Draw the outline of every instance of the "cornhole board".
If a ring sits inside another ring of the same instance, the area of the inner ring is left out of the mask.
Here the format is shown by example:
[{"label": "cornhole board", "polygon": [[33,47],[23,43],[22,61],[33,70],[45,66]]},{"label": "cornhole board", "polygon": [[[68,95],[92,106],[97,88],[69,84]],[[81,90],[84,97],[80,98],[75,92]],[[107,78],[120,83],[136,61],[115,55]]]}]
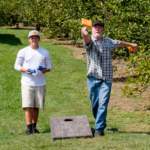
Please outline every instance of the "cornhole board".
[{"label": "cornhole board", "polygon": [[52,140],[62,139],[71,138],[89,137],[93,137],[89,124],[87,117],[84,115],[82,116],[75,116],[59,117],[52,117],[50,120],[51,132]]}]

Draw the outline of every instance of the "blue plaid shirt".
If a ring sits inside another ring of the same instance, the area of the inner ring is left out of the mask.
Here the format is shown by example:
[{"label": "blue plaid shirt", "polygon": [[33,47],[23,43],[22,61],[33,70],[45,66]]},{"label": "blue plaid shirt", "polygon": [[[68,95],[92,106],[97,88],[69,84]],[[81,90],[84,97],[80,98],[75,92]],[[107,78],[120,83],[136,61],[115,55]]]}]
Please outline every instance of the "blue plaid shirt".
[{"label": "blue plaid shirt", "polygon": [[98,79],[108,80],[112,81],[113,74],[112,59],[112,50],[117,47],[120,43],[120,41],[118,40],[114,40],[110,38],[105,37],[101,38],[103,39],[97,40],[92,37],[92,38],[91,42],[87,45],[85,45],[85,47],[87,54],[87,70],[88,68],[87,76],[92,76]]}]

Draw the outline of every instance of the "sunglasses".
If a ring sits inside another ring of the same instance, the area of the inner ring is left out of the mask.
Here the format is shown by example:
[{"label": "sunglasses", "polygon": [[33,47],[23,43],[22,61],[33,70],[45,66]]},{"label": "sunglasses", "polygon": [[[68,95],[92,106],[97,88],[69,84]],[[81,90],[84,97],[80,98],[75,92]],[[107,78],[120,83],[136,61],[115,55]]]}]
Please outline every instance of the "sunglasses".
[{"label": "sunglasses", "polygon": [[28,37],[31,39],[39,39],[39,36],[30,36],[32,37]]}]

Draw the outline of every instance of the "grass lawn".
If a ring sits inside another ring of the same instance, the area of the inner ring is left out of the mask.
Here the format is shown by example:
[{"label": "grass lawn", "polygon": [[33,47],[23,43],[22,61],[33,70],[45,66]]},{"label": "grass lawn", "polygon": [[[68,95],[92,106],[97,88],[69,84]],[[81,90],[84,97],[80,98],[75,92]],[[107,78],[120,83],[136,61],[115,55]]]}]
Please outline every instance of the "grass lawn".
[{"label": "grass lawn", "polygon": [[94,125],[94,120],[91,113],[86,84],[86,64],[81,60],[76,60],[72,55],[72,50],[57,45],[53,45],[47,41],[41,41],[41,45],[49,50],[53,61],[54,66],[53,71],[46,75],[47,81],[47,91],[45,111],[40,113],[38,126],[41,133],[36,135],[27,136],[24,132],[25,128],[24,118],[24,114],[21,108],[20,89],[20,73],[14,70],[14,64],[17,53],[19,49],[24,47],[28,44],[27,39],[28,30],[20,30],[0,28],[0,150],[71,150],[140,150],[150,150],[150,135],[146,134],[150,131],[150,111],[137,111],[129,112],[117,109],[118,108],[110,108],[108,112],[108,129],[112,128],[120,130],[117,133],[106,129],[106,137],[88,138],[58,140],[54,142],[51,139],[49,125],[49,118],[53,116],[87,115],[92,128]]}]

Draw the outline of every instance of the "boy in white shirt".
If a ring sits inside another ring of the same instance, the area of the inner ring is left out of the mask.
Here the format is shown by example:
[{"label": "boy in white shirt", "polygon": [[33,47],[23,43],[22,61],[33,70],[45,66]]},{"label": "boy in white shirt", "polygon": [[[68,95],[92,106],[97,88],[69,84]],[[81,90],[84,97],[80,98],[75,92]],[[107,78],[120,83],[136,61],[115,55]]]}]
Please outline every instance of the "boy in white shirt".
[{"label": "boy in white shirt", "polygon": [[44,75],[45,73],[50,71],[52,67],[51,60],[48,51],[44,49],[39,46],[40,36],[39,32],[35,30],[33,30],[28,33],[29,46],[26,47],[22,49],[18,52],[15,64],[15,69],[21,72],[22,72],[21,83],[22,103],[22,107],[25,112],[25,120],[27,128],[26,130],[26,134],[40,133],[36,127],[38,119],[39,109],[40,108],[44,109],[45,93],[45,84],[46,84]]}]

